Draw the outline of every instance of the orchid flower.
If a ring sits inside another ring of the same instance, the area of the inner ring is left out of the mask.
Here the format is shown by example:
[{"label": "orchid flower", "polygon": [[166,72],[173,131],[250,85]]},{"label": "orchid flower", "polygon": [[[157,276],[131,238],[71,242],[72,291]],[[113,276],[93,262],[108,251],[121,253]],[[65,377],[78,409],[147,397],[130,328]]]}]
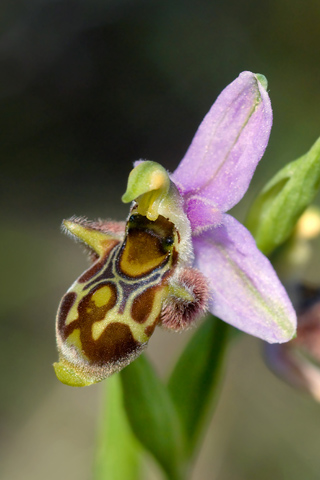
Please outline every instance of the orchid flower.
[{"label": "orchid flower", "polygon": [[225,213],[241,200],[247,189],[256,167],[267,145],[272,123],[272,112],[265,77],[245,71],[222,92],[201,124],[184,158],[171,176],[156,162],[138,161],[129,176],[128,187],[121,200],[132,204],[126,225],[113,222],[91,222],[75,218],[64,222],[65,229],[87,246],[95,263],[71,287],[62,299],[57,318],[57,339],[60,361],[55,366],[56,374],[61,381],[70,385],[81,386],[97,382],[129,364],[143,349],[157,325],[177,331],[189,327],[208,310],[218,317],[243,331],[273,343],[287,342],[294,335],[296,326],[296,315],[284,288],[267,258],[259,251],[251,234],[237,220]]}]

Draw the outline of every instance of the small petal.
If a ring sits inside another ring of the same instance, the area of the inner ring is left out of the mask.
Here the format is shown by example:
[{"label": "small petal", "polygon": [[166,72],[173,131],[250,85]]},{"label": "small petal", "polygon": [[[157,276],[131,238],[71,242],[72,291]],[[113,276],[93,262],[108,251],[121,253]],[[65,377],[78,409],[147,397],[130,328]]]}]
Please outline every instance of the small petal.
[{"label": "small petal", "polygon": [[268,260],[257,248],[254,240],[250,233],[234,218],[225,214],[223,218],[223,225],[208,231],[198,237],[194,237],[194,245],[196,261],[196,266],[210,281],[212,292],[212,300],[209,306],[210,311],[221,319],[246,332],[261,338],[271,343],[281,343],[289,340],[294,335],[296,326],[296,315],[289,299],[273,268]]},{"label": "small petal", "polygon": [[215,204],[217,208],[225,212],[238,203],[243,196],[247,189],[255,169],[264,152],[267,145],[272,123],[272,113],[270,101],[267,92],[258,80],[257,76],[250,72],[244,72],[222,92],[201,124],[184,158],[171,177],[185,196],[198,194]]}]

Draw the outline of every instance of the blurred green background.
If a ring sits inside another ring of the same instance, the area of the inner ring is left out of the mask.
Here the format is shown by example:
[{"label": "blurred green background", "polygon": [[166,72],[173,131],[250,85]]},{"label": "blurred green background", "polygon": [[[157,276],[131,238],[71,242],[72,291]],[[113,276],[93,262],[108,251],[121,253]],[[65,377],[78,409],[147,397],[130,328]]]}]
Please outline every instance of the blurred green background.
[{"label": "blurred green background", "polygon": [[[320,2],[316,0],[223,1],[115,0],[2,0],[0,10],[0,135],[2,223],[0,236],[2,272],[0,314],[1,395],[0,400],[0,478],[4,480],[25,480],[52,479],[89,480],[102,389],[101,385],[76,390],[58,383],[51,365],[56,359],[54,320],[58,302],[71,283],[87,267],[87,260],[79,248],[60,234],[61,220],[75,214],[90,217],[124,219],[128,208],[119,202],[133,161],[140,158],[158,161],[172,172],[184,154],[199,123],[221,90],[244,70],[262,73],[267,76],[274,113],[274,125],[269,146],[246,197],[234,213],[241,220],[251,200],[261,187],[280,167],[304,153],[320,134]],[[320,406],[302,394],[294,391],[274,377],[262,363],[260,341],[243,335],[233,347],[227,363],[226,376],[216,414],[195,469],[193,479],[246,480],[317,480],[320,472]],[[163,374],[173,361],[188,335],[167,334],[158,330],[147,351]],[[159,478],[151,470],[148,478]]]}]

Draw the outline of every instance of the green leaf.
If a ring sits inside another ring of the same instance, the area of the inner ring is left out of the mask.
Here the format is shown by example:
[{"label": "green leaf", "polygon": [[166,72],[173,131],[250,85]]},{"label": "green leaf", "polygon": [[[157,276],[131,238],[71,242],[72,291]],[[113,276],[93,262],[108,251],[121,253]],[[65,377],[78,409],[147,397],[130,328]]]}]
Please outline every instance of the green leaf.
[{"label": "green leaf", "polygon": [[104,402],[101,422],[94,467],[94,480],[141,480],[140,463],[140,458],[141,448],[137,440],[132,433],[123,404],[123,395],[121,382],[119,374],[115,374],[104,382],[104,388],[106,388],[106,402]]},{"label": "green leaf", "polygon": [[203,433],[203,427],[207,425],[208,415],[212,407],[213,400],[217,391],[218,382],[220,375],[223,357],[225,350],[229,330],[229,326],[220,320],[210,315],[206,321],[199,327],[181,355],[170,377],[168,387],[184,428],[188,442],[186,447],[189,457],[193,453],[198,442]]},{"label": "green leaf", "polygon": [[266,254],[270,255],[276,247],[280,246],[289,237],[293,230],[297,221],[307,206],[311,203],[319,188],[320,180],[320,137],[309,151],[297,160],[290,163],[277,173],[273,178],[263,189],[253,204],[251,208],[246,221],[246,225],[255,238],[259,249]]},{"label": "green leaf", "polygon": [[183,440],[180,421],[172,401],[166,388],[156,374],[146,357],[142,355],[127,367],[120,373],[124,392],[124,401],[127,414],[133,430],[136,436],[147,450],[152,453],[167,474],[169,479],[184,479]]}]

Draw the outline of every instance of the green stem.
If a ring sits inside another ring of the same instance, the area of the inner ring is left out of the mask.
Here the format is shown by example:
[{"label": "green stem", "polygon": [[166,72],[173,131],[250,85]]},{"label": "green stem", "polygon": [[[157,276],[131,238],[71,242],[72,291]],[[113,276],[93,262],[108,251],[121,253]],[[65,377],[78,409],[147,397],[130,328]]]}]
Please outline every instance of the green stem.
[{"label": "green stem", "polygon": [[228,341],[230,326],[211,315],[198,329],[186,347],[176,364],[168,383],[169,392],[179,415],[187,439],[186,456],[189,466],[191,464],[200,442],[209,423],[209,416],[213,414],[213,404],[218,394],[222,367]]},{"label": "green stem", "polygon": [[123,395],[121,383],[119,375],[115,374],[104,382],[104,391],[101,418],[99,424],[99,429],[95,459],[94,458],[93,480],[141,480],[140,463],[140,456],[141,448],[133,434],[129,425],[123,403]]}]

